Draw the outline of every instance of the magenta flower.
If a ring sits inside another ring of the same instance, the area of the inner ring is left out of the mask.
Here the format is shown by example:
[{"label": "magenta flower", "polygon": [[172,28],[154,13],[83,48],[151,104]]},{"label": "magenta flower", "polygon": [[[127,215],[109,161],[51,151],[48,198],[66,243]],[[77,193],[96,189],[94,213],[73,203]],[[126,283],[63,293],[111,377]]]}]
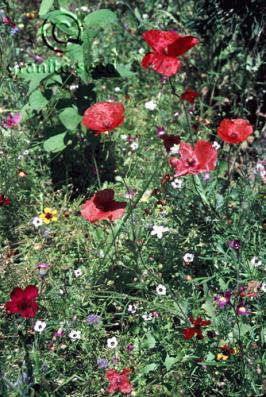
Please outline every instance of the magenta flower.
[{"label": "magenta flower", "polygon": [[239,315],[247,315],[251,314],[251,313],[244,304],[244,302],[240,302],[236,309],[236,313]]},{"label": "magenta flower", "polygon": [[16,127],[20,122],[21,120],[21,114],[18,112],[13,116],[9,113],[6,118],[4,122],[4,127],[9,129],[10,128]]},{"label": "magenta flower", "polygon": [[227,241],[227,243],[228,247],[238,251],[240,249],[241,245],[241,244],[240,240],[231,240]]},{"label": "magenta flower", "polygon": [[225,306],[230,304],[231,292],[228,290],[227,292],[226,290],[223,296],[214,296],[214,300],[221,310],[222,309],[225,307]]}]

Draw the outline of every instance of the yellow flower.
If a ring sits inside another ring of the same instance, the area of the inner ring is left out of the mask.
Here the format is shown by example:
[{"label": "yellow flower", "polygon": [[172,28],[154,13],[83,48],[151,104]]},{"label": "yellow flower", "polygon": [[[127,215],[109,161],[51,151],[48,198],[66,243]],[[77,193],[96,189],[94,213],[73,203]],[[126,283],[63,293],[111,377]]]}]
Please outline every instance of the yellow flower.
[{"label": "yellow flower", "polygon": [[56,222],[58,219],[56,215],[57,215],[57,210],[53,210],[50,208],[45,208],[42,214],[39,215],[40,218],[43,219],[43,220],[45,224],[49,224],[51,222]]},{"label": "yellow flower", "polygon": [[234,355],[238,355],[239,353],[239,349],[237,347],[233,347],[232,350],[232,354]]},{"label": "yellow flower", "polygon": [[226,355],[225,355],[222,353],[218,353],[216,357],[218,359],[216,360],[221,360],[225,361],[230,357]]}]

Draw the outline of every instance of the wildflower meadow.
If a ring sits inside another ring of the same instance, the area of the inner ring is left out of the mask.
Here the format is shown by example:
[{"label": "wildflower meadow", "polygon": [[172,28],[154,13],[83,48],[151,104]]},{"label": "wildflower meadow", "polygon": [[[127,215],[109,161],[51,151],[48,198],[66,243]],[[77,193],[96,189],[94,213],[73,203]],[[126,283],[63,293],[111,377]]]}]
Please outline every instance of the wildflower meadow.
[{"label": "wildflower meadow", "polygon": [[0,0],[0,347],[0,397],[99,397],[103,396],[168,397],[262,397],[266,395],[265,363],[266,229],[266,139],[265,34],[266,0],[133,0],[75,0]]}]

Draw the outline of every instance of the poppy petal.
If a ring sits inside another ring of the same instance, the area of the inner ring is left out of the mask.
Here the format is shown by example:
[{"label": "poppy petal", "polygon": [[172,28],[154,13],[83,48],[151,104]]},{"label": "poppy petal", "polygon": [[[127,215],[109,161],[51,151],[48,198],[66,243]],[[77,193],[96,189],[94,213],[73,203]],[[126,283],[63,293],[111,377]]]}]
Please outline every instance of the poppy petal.
[{"label": "poppy petal", "polygon": [[24,294],[25,298],[29,300],[33,300],[37,298],[39,293],[39,291],[37,287],[33,285],[29,285],[29,287],[28,285],[24,291]]},{"label": "poppy petal", "polygon": [[17,305],[17,302],[15,301],[8,301],[10,302],[6,302],[5,307],[7,312],[14,313],[19,313],[20,311],[20,310]]},{"label": "poppy petal", "polygon": [[143,37],[143,38],[150,47],[155,51],[161,53],[163,53],[163,51],[166,47],[175,42],[175,41],[178,37],[178,34],[175,32],[164,31],[156,30],[152,30],[144,32]]},{"label": "poppy petal", "polygon": [[178,56],[182,55],[190,49],[199,43],[198,39],[192,36],[185,36],[179,35],[177,39],[172,44],[168,45],[168,55],[173,56]]},{"label": "poppy petal", "polygon": [[10,295],[10,296],[13,302],[14,301],[18,301],[22,299],[23,299],[24,295],[24,291],[21,288],[17,287],[13,289]]}]

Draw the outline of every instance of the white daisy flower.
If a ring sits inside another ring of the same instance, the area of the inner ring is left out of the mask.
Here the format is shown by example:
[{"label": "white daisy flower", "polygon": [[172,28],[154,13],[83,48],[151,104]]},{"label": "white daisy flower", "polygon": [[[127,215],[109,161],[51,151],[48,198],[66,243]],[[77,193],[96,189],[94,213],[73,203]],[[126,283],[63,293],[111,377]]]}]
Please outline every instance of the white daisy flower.
[{"label": "white daisy flower", "polygon": [[37,216],[33,217],[30,223],[36,228],[38,228],[43,225],[43,220]]},{"label": "white daisy flower", "polygon": [[75,341],[80,339],[81,337],[81,332],[79,331],[73,330],[68,334],[70,335],[68,335],[71,340],[71,341]]},{"label": "white daisy flower", "polygon": [[159,295],[166,295],[166,287],[164,285],[160,284],[156,287],[156,293]]},{"label": "white daisy flower", "polygon": [[139,146],[138,143],[134,142],[132,143],[131,143],[130,147],[132,151],[133,151],[137,150]]},{"label": "white daisy flower", "polygon": [[188,253],[186,253],[183,257],[184,262],[189,263],[193,262],[194,258],[194,254]]},{"label": "white daisy flower", "polygon": [[253,266],[256,267],[260,267],[262,265],[262,261],[257,257],[255,256],[250,260],[252,261],[250,261]]},{"label": "white daisy flower", "polygon": [[152,314],[153,313],[149,313],[145,312],[142,316],[143,320],[146,321],[151,321],[153,317]]},{"label": "white daisy flower", "polygon": [[80,277],[82,274],[82,270],[79,268],[74,270],[75,277]]},{"label": "white daisy flower", "polygon": [[178,144],[174,144],[170,149],[170,155],[175,155],[179,153],[179,146]]},{"label": "white daisy flower", "polygon": [[107,347],[111,349],[113,349],[117,347],[118,343],[118,341],[116,337],[111,337],[113,338],[108,338],[107,341]]},{"label": "white daisy flower", "polygon": [[217,150],[218,150],[222,147],[221,146],[217,141],[214,141],[212,145],[213,148]]},{"label": "white daisy flower", "polygon": [[180,189],[182,187],[183,181],[182,179],[176,178],[171,182],[171,186],[175,189]]},{"label": "white daisy flower", "polygon": [[116,92],[120,92],[121,91],[120,87],[115,87],[114,90]]},{"label": "white daisy flower", "polygon": [[34,326],[34,331],[37,332],[41,333],[46,327],[46,323],[43,321],[37,320]]},{"label": "white daisy flower", "polygon": [[135,304],[129,304],[128,307],[128,312],[133,314],[136,313],[137,309],[137,305]]},{"label": "white daisy flower", "polygon": [[151,235],[156,235],[160,240],[163,236],[163,232],[164,233],[169,231],[169,228],[163,226],[159,226],[155,225],[154,224],[153,229],[151,232]]},{"label": "white daisy flower", "polygon": [[151,100],[151,101],[146,102],[144,106],[145,106],[145,108],[152,111],[156,109],[157,105],[154,101]]}]

